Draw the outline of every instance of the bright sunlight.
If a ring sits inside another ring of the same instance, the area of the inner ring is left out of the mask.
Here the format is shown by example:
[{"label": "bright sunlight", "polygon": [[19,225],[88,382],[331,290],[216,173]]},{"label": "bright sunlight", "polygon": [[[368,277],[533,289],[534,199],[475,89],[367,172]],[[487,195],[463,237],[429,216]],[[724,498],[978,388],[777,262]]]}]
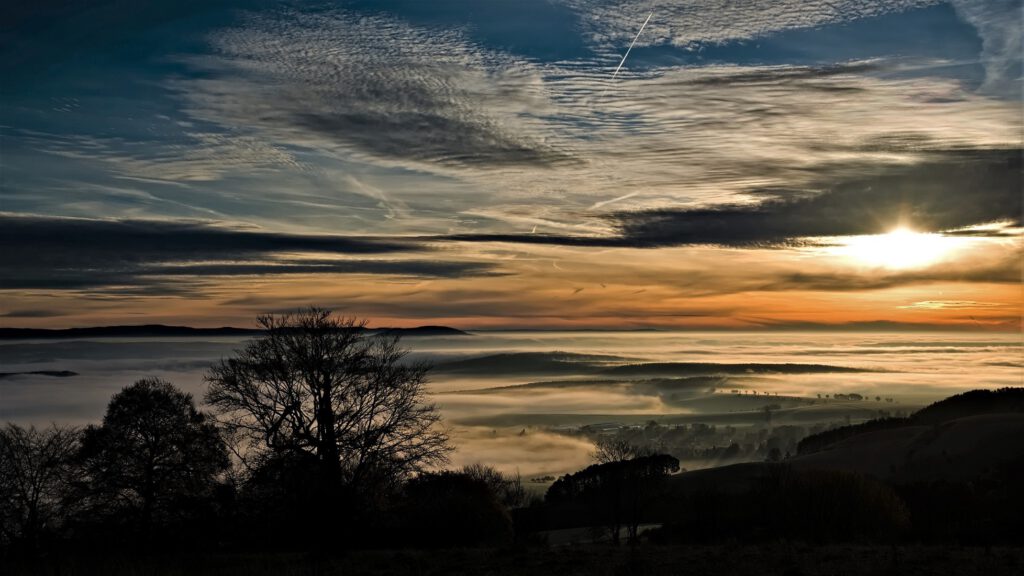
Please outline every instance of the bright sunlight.
[{"label": "bright sunlight", "polygon": [[933,264],[949,254],[956,247],[959,239],[930,233],[921,233],[905,228],[899,228],[885,234],[852,237],[835,251],[863,264],[895,269],[917,268]]}]

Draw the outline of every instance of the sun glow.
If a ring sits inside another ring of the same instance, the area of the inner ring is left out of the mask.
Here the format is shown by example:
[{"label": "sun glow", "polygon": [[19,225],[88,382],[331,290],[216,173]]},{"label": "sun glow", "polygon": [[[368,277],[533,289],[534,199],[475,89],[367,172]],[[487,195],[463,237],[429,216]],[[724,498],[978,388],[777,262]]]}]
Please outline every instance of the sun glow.
[{"label": "sun glow", "polygon": [[862,264],[895,269],[917,268],[935,263],[947,256],[957,243],[957,239],[936,234],[916,232],[906,228],[899,228],[885,234],[853,237],[845,241],[844,245],[838,248],[838,252]]}]

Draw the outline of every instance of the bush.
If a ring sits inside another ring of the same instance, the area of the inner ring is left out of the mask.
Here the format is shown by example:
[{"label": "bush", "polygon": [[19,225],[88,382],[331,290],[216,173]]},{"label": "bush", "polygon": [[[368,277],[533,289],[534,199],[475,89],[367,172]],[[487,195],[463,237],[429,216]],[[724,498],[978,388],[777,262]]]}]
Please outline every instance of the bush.
[{"label": "bush", "polygon": [[484,481],[465,473],[445,472],[423,474],[409,481],[405,486],[402,503],[392,511],[399,544],[414,547],[465,547],[499,545],[510,542],[513,534],[511,518],[490,486]]}]

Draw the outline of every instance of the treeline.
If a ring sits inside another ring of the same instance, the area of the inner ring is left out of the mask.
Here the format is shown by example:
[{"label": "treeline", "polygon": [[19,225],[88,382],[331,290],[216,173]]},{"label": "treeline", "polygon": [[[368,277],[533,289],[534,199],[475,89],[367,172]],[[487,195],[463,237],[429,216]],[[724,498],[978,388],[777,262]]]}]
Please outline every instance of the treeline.
[{"label": "treeline", "polygon": [[798,445],[804,438],[821,432],[829,428],[836,429],[843,427],[843,422],[819,423],[809,426],[791,425],[772,425],[770,420],[771,410],[765,410],[766,417],[762,426],[745,427],[723,426],[698,422],[688,424],[664,425],[652,420],[641,426],[629,426],[610,432],[586,426],[562,433],[586,438],[600,447],[615,444],[623,444],[645,453],[663,453],[678,458],[684,468],[719,466],[742,462],[761,461],[778,461],[789,455],[796,455]]},{"label": "treeline", "polygon": [[623,527],[629,542],[636,543],[640,525],[660,516],[656,509],[668,494],[665,489],[669,475],[679,471],[679,461],[674,457],[662,454],[649,454],[592,465],[578,472],[563,476],[554,482],[545,495],[546,515],[564,526],[587,526],[605,528],[612,543],[619,543]]},{"label": "treeline", "polygon": [[[313,457],[285,453],[264,457],[250,468],[231,462],[229,443],[210,417],[196,410],[192,398],[164,381],[149,378],[127,387],[112,398],[102,424],[80,428],[54,426],[43,429],[6,424],[0,431],[0,544],[9,556],[67,552],[206,550],[311,550],[327,544],[331,550],[349,547],[464,546],[511,543],[513,536],[510,510],[526,503],[526,493],[518,479],[481,465],[399,479],[383,477],[359,487],[344,482],[327,488],[318,485],[318,464]],[[321,524],[325,488],[337,494],[332,526]]]},{"label": "treeline", "polygon": [[53,426],[43,429],[7,424],[0,432],[0,546],[5,555],[191,550],[296,550],[324,552],[353,547],[453,546],[496,545],[513,540],[510,510],[523,504],[526,496],[520,481],[483,465],[444,471],[451,445],[436,408],[424,398],[427,366],[409,361],[396,333],[369,333],[362,322],[313,308],[294,314],[260,317],[261,336],[208,370],[205,402],[212,411],[200,412],[194,399],[163,379],[143,379],[114,394],[100,423],[82,428]]}]

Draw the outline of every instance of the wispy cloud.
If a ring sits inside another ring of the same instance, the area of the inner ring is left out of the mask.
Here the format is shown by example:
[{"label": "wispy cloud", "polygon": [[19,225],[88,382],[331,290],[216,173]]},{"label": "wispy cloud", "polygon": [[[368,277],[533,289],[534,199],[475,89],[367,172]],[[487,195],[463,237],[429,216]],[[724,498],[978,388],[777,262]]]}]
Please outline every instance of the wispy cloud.
[{"label": "wispy cloud", "polygon": [[682,46],[750,39],[787,29],[812,27],[843,22],[935,4],[940,0],[704,0],[694,2],[668,2],[655,0],[561,0],[577,9],[592,41],[600,43],[628,42],[632,33],[630,25],[642,20],[652,10],[656,16],[649,25],[649,34],[640,46],[663,43]]},{"label": "wispy cloud", "polygon": [[[170,82],[192,119],[208,126],[243,127],[249,137],[316,155],[318,169],[330,172],[342,161],[369,163],[381,170],[408,169],[460,182],[458,191],[442,181],[424,183],[448,203],[493,217],[492,233],[519,230],[517,206],[532,206],[529,216],[569,228],[579,220],[579,212],[608,210],[607,199],[631,194],[636,209],[729,202],[760,188],[816,185],[819,171],[840,166],[918,162],[921,149],[1012,146],[1017,143],[1020,121],[1015,105],[973,93],[957,80],[906,71],[930,63],[878,60],[822,66],[664,66],[622,71],[619,80],[610,84],[610,71],[598,61],[537,62],[472,42],[461,30],[417,26],[394,17],[338,11],[309,16],[290,13],[256,17],[211,37],[212,52],[183,59],[199,76]],[[819,10],[837,14],[872,14],[914,6],[861,2],[856,10],[821,2]],[[393,199],[415,208],[415,195],[392,195]],[[467,189],[480,191],[472,207],[466,206]],[[807,11],[791,6],[783,12],[796,16]],[[411,220],[428,214],[407,212]]]},{"label": "wispy cloud", "polygon": [[960,310],[967,309],[1004,308],[1007,304],[990,302],[982,302],[970,300],[927,300],[915,302],[902,308],[915,308],[931,310],[954,309]]},{"label": "wispy cloud", "polygon": [[[4,93],[4,208],[11,213],[87,217],[83,220],[3,216],[5,284],[20,310],[124,307],[124,314],[141,313],[123,299],[189,295],[189,313],[241,313],[319,302],[399,321],[412,318],[469,325],[722,325],[766,315],[796,322],[822,315],[846,322],[882,306],[893,319],[950,318],[948,308],[904,307],[913,302],[1008,300],[1019,256],[1012,244],[1021,236],[1019,92],[1008,91],[1019,78],[1019,37],[1014,2],[957,0],[953,6],[926,0],[696,1],[542,0],[552,18],[511,41],[531,18],[481,21],[524,9],[510,0],[461,15],[457,3],[409,11],[407,2],[243,6],[212,20],[218,29],[188,29],[169,21],[137,52],[83,59],[82,69],[56,71],[47,85]],[[938,232],[973,249],[917,270],[876,269],[821,248],[849,236],[883,232],[897,223]],[[91,34],[96,22],[135,22],[105,9],[103,18],[65,23],[59,29]],[[613,83],[613,72],[636,28],[653,9],[654,16]],[[47,57],[11,55],[3,63],[51,62]],[[537,37],[561,25],[567,39]],[[149,36],[151,20],[141,19],[137,36]],[[122,28],[105,41],[123,44]],[[867,42],[880,29],[883,43]]]},{"label": "wispy cloud", "polygon": [[982,61],[986,71],[986,77],[982,89],[986,91],[1016,99],[1020,97],[1022,86],[1022,61],[1024,61],[1024,28],[1020,25],[1024,17],[1024,7],[1019,0],[952,0],[952,4],[963,18],[976,28],[983,41]]},{"label": "wispy cloud", "polygon": [[[837,180],[822,179],[803,188],[751,190],[770,199],[748,203],[692,208],[618,212],[606,218],[614,222],[619,234],[604,236],[575,236],[544,234],[469,234],[449,236],[448,240],[503,242],[581,246],[617,246],[648,247],[688,245],[765,246],[799,245],[818,242],[817,238],[885,233],[901,224],[922,231],[954,231],[995,222],[1006,222],[1020,228],[1023,208],[1020,192],[1021,150],[969,150],[924,154],[922,163],[903,166],[857,166],[836,168]],[[974,228],[973,236],[1002,236],[1005,228]],[[861,174],[843,180],[843,173]]]},{"label": "wispy cloud", "polygon": [[[1019,146],[1020,113],[1016,104],[973,92],[958,79],[930,74],[922,68],[950,63],[884,59],[819,66],[627,66],[613,84],[605,57],[546,62],[526,58],[475,41],[467,28],[415,24],[393,14],[332,10],[307,13],[277,9],[244,16],[239,23],[208,35],[209,50],[172,58],[190,72],[163,79],[184,118],[155,121],[154,137],[69,133],[14,136],[35,149],[84,162],[92,160],[144,192],[163,182],[188,187],[189,214],[238,215],[263,223],[300,218],[323,229],[331,218],[354,230],[402,229],[506,234],[531,230],[535,224],[545,233],[571,232],[586,217],[623,208],[608,199],[628,199],[630,210],[675,209],[750,201],[749,195],[765,188],[818,186],[821,171],[919,162],[921,150]],[[649,26],[667,22],[694,29],[677,38],[742,38],[745,34],[835,22],[908,9],[923,3],[848,2],[711,4],[658,6]],[[573,5],[585,27],[616,26],[610,15],[631,20],[627,32],[636,33],[635,11],[651,7],[617,2],[578,2]],[[590,219],[591,233],[613,233],[615,220]],[[179,209],[164,202],[150,205],[150,214]],[[66,196],[66,191],[43,189],[37,194]],[[418,183],[393,186],[398,176]]]},{"label": "wispy cloud", "polygon": [[268,17],[253,16],[244,27],[219,32],[211,38],[215,53],[205,57],[188,57],[186,62],[209,75],[176,83],[194,117],[217,122],[252,123],[253,119],[279,141],[342,149],[383,159],[454,165],[548,165],[571,161],[570,155],[522,130],[519,125],[528,124],[542,98],[537,93],[540,83],[534,72],[502,54],[479,49],[454,30],[416,28],[393,18],[339,13],[312,15],[291,12]]},{"label": "wispy cloud", "polygon": [[173,183],[205,182],[218,180],[241,171],[256,173],[286,170],[300,171],[308,169],[289,152],[268,142],[249,136],[226,133],[181,131],[168,138],[132,139],[116,136],[47,133],[35,131],[21,131],[15,136],[37,150],[66,158],[103,161],[113,173],[123,176]]}]

